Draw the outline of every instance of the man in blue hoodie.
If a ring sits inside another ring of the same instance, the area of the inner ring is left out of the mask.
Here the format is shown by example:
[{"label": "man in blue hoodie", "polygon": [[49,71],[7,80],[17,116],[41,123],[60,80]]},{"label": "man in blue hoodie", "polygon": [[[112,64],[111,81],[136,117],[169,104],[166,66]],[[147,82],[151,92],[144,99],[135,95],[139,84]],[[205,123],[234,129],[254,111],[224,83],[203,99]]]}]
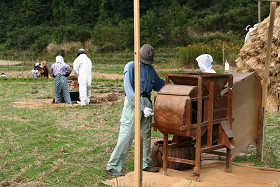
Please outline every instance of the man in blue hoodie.
[{"label": "man in blue hoodie", "polygon": [[[155,55],[153,47],[149,44],[146,44],[141,47],[140,52],[140,77],[141,81],[140,86],[140,96],[141,94],[140,103],[141,117],[140,121],[141,125],[141,130],[143,130],[143,171],[152,172],[159,172],[158,168],[153,168],[149,166],[149,158],[151,143],[151,130],[148,124],[152,123],[153,109],[151,98],[151,94],[152,90],[158,91],[165,85],[165,81],[158,76],[152,64],[154,61],[154,55]],[[124,163],[128,154],[128,152],[134,138],[134,133],[135,127],[134,123],[135,115],[135,95],[134,86],[135,82],[134,75],[134,60],[125,65],[124,72],[124,84],[125,98],[124,105],[122,113],[120,129],[117,145],[115,147],[113,152],[107,165],[107,171],[110,175],[115,176],[125,176],[121,171]]]}]

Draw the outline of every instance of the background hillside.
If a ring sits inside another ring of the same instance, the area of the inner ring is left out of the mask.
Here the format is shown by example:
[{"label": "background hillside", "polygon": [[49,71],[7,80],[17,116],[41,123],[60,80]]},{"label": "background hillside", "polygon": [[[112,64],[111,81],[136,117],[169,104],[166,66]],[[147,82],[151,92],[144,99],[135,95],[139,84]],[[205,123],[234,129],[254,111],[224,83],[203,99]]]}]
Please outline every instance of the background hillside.
[{"label": "background hillside", "polygon": [[[9,56],[14,54],[15,52],[24,51],[30,54],[41,54],[47,51],[49,45],[77,42],[85,42],[102,52],[121,50],[133,47],[133,0],[24,0],[1,0],[0,5],[1,9],[0,14],[0,52],[1,56]],[[141,43],[150,43],[156,47],[173,46],[175,47],[204,42],[204,43],[218,40],[243,43],[246,32],[244,29],[248,24],[253,25],[257,22],[258,12],[257,1],[251,0],[140,0],[141,18]],[[262,2],[262,20],[269,15],[269,2]]]}]

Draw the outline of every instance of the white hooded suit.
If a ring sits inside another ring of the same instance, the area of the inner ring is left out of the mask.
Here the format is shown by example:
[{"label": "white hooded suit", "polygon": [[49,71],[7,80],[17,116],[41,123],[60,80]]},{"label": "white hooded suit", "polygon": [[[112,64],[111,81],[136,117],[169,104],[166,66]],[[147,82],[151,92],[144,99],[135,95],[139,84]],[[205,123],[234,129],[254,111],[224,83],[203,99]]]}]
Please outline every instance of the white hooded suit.
[{"label": "white hooded suit", "polygon": [[90,59],[88,58],[86,54],[80,54],[75,60],[73,64],[73,68],[75,73],[78,77],[79,89],[79,93],[80,97],[81,105],[84,105],[89,104],[90,101],[91,91],[90,91],[92,79],[92,63]]}]

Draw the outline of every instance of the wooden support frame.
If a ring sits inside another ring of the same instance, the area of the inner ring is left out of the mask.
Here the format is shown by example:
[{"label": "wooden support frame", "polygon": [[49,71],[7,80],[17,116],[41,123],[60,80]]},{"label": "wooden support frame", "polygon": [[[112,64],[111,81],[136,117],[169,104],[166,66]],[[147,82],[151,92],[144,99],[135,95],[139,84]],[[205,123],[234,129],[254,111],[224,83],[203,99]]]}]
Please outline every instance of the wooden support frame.
[{"label": "wooden support frame", "polygon": [[[194,165],[194,169],[193,176],[195,181],[200,181],[201,155],[203,153],[207,153],[219,155],[226,156],[226,171],[231,173],[231,149],[234,144],[234,142],[230,140],[233,137],[231,133],[229,133],[225,127],[229,128],[232,124],[232,96],[233,76],[227,74],[228,78],[228,84],[227,93],[222,93],[227,95],[227,107],[226,118],[213,120],[215,82],[209,82],[204,84],[203,76],[199,75],[189,75],[191,79],[195,78],[198,81],[194,81],[197,85],[197,95],[195,101],[197,101],[197,124],[191,124],[191,128],[195,129],[196,133],[195,140],[195,159],[191,160],[179,158],[168,156],[168,148],[175,147],[178,145],[182,144],[179,137],[175,135],[172,141],[173,142],[174,138],[176,139],[172,145],[168,145],[168,134],[164,132],[163,149],[163,174],[167,176],[168,161]],[[214,123],[219,126],[218,141],[218,145],[213,145],[212,140],[212,129]],[[207,144],[205,148],[201,148],[201,139],[202,127],[207,127],[208,131],[207,138]],[[203,90],[206,84],[208,87],[208,96],[203,96]],[[204,103],[205,110],[208,110],[204,113],[203,122],[202,117],[203,112],[202,108],[203,100],[207,100],[206,104]],[[180,128],[186,132],[187,137],[189,131],[187,125]],[[166,75],[165,81],[167,85],[170,82],[169,75]],[[217,151],[222,148],[226,148],[227,149],[226,153]],[[223,75],[215,75],[218,77]],[[156,127],[156,123],[152,125]],[[204,77],[207,78],[207,76]],[[216,83],[219,84],[219,82]]]},{"label": "wooden support frame", "polygon": [[[257,147],[257,160],[259,161],[263,161],[263,155],[264,135],[264,124],[265,110],[267,95],[267,91],[269,74],[269,70],[271,55],[271,48],[274,25],[275,15],[276,6],[276,2],[280,2],[280,0],[273,0],[270,5],[270,18],[267,43],[267,47],[265,65],[264,73],[264,77],[262,85],[262,101],[261,106],[259,110],[259,116],[257,134],[257,139],[256,143]],[[267,0],[261,0],[264,1],[269,1]]]}]

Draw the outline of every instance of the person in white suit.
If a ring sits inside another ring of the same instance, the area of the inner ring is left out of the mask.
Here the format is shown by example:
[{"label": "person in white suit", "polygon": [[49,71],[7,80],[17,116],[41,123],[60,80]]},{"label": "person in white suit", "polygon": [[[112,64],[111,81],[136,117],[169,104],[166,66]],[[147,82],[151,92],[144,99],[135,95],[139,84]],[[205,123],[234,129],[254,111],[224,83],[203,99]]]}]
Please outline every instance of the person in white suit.
[{"label": "person in white suit", "polygon": [[248,41],[250,36],[250,32],[251,32],[257,28],[259,24],[255,24],[253,27],[249,25],[245,28],[245,31],[248,31],[245,37],[245,42],[247,42]]},{"label": "person in white suit", "polygon": [[78,77],[79,88],[79,92],[80,102],[78,102],[80,105],[84,105],[89,104],[90,100],[91,92],[90,90],[92,81],[92,61],[87,57],[86,52],[84,49],[79,49],[77,54],[77,58],[74,61],[73,66],[74,72]]}]

